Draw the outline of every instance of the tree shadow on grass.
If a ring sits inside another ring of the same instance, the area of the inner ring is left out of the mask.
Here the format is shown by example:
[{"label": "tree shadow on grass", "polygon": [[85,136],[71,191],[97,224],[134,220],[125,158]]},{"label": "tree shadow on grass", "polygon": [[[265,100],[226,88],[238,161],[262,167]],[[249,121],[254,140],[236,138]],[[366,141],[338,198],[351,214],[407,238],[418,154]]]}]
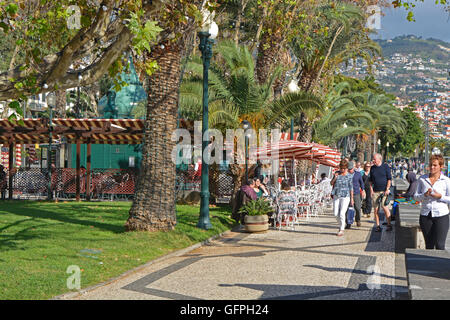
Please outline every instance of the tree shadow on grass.
[{"label": "tree shadow on grass", "polygon": [[[24,246],[20,246],[21,243],[30,240],[37,239],[41,239],[48,238],[49,235],[48,232],[44,231],[37,232],[36,230],[39,228],[45,227],[50,225],[54,226],[54,224],[50,224],[46,223],[37,224],[34,218],[30,219],[26,219],[14,222],[1,228],[0,239],[0,252],[4,252],[8,250],[24,250]],[[14,233],[3,233],[10,227],[14,227],[18,225],[23,222],[30,222],[34,225],[27,226]],[[51,235],[54,236],[54,234]]]},{"label": "tree shadow on grass", "polygon": [[[71,211],[66,214],[62,214],[58,212],[44,210],[41,208],[19,207],[7,207],[2,209],[4,212],[18,216],[53,220],[65,223],[97,228],[102,230],[109,231],[115,233],[124,233],[125,231],[124,225],[117,225],[105,223],[89,220],[85,220],[77,219],[73,217],[75,212]],[[11,225],[17,224],[17,222],[13,222],[12,224],[4,226],[3,228],[7,228]]]}]

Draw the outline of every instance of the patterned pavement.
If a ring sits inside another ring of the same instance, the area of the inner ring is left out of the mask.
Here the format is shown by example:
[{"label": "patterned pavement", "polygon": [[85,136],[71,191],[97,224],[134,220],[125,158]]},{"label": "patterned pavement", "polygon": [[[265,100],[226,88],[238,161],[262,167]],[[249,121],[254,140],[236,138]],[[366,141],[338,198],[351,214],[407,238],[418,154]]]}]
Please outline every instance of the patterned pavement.
[{"label": "patterned pavement", "polygon": [[336,236],[338,229],[336,221],[329,208],[325,215],[301,221],[294,229],[270,230],[264,233],[252,234],[237,230],[227,232],[223,236],[193,250],[170,256],[139,268],[109,282],[77,293],[68,293],[55,299],[86,299],[91,300],[106,299],[163,300],[169,299],[243,300],[269,299],[298,300],[312,299],[331,300],[388,300],[396,298],[396,283],[405,283],[405,275],[396,275],[395,231],[378,233],[373,231],[374,221],[368,218],[363,218],[361,227],[354,226],[341,237]]}]

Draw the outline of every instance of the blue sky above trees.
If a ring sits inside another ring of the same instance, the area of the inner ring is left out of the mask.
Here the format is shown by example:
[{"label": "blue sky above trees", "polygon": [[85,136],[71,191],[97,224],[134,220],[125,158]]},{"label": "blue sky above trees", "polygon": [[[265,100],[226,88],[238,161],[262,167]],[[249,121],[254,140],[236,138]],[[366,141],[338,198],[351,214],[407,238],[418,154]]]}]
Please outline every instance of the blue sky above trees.
[{"label": "blue sky above trees", "polygon": [[406,20],[407,12],[405,9],[401,8],[396,9],[392,8],[384,9],[385,16],[382,17],[381,22],[381,30],[378,30],[378,35],[374,35],[372,39],[391,39],[397,36],[413,34],[411,35],[421,36],[424,38],[430,38],[430,37],[450,42],[450,26],[449,13],[445,11],[443,5],[436,5],[434,0],[425,0],[424,3],[418,2],[414,12],[415,22],[410,22]]}]

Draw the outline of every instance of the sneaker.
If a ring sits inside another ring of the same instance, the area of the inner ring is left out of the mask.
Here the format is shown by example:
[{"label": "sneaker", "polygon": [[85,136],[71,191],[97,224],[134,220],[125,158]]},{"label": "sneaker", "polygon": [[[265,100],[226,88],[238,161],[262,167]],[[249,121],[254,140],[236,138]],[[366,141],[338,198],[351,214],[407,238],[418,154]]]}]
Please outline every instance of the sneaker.
[{"label": "sneaker", "polygon": [[386,231],[392,231],[392,225],[388,225],[386,229]]},{"label": "sneaker", "polygon": [[381,232],[382,230],[380,226],[377,226],[375,230],[375,232]]},{"label": "sneaker", "polygon": [[343,236],[344,234],[344,233],[341,229],[337,234],[337,236]]},{"label": "sneaker", "polygon": [[349,225],[348,223],[345,228],[346,229],[350,229],[351,227],[350,223]]},{"label": "sneaker", "polygon": [[357,227],[360,227],[361,225],[362,224],[358,221],[359,222],[356,222]]}]

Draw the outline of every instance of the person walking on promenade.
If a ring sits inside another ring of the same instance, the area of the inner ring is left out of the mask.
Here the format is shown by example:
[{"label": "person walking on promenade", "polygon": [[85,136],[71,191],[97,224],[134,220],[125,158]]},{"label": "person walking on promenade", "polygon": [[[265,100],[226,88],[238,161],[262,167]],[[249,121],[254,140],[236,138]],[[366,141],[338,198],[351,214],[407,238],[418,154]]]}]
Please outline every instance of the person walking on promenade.
[{"label": "person walking on promenade", "polygon": [[388,206],[389,202],[388,199],[390,188],[392,181],[392,176],[389,167],[386,163],[383,163],[382,154],[376,153],[373,157],[373,164],[370,171],[370,188],[373,202],[375,206],[374,212],[376,225],[375,232],[381,232],[379,213],[380,205],[383,209],[387,220],[387,231],[392,231],[390,212]]},{"label": "person walking on promenade", "polygon": [[362,174],[362,178],[364,185],[365,194],[365,198],[363,202],[362,207],[364,217],[369,218],[372,208],[372,196],[370,188],[370,180],[369,182],[370,175],[371,163],[367,161],[364,165],[364,170]]},{"label": "person walking on promenade", "polygon": [[360,161],[356,161],[355,166],[355,171],[357,171],[361,173],[362,173],[363,169],[361,166],[361,162]]},{"label": "person walking on promenade", "polygon": [[339,168],[339,175],[337,172],[334,180],[333,189],[331,195],[333,199],[333,211],[336,218],[339,224],[339,231],[336,236],[343,236],[346,223],[346,213],[350,203],[351,207],[354,205],[353,194],[353,184],[352,180],[353,176],[348,173],[348,161],[344,159],[340,161]]},{"label": "person walking on promenade", "polygon": [[426,245],[426,249],[432,249],[445,250],[445,244],[449,227],[449,210],[448,206],[450,203],[450,179],[441,173],[444,167],[444,159],[442,155],[434,155],[430,157],[429,174],[422,175],[419,179],[419,183],[415,194],[414,199],[422,202],[419,221]]},{"label": "person walking on promenade", "polygon": [[[361,209],[362,199],[365,198],[365,190],[364,185],[361,174],[354,166],[354,161],[348,161],[348,171],[351,176],[352,174],[353,195],[354,205],[353,205],[355,212],[355,218],[356,224],[359,228],[361,225]],[[346,229],[350,229],[352,225],[347,222]],[[348,221],[348,219],[345,220]]]}]

